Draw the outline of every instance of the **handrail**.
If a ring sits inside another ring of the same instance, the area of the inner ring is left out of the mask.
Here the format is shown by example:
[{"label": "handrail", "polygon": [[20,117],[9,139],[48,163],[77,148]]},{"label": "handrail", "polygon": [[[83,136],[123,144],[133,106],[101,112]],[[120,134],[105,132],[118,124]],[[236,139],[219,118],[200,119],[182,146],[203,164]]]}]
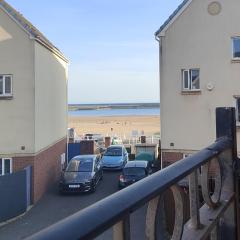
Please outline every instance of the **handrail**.
[{"label": "handrail", "polygon": [[108,197],[83,210],[78,212],[71,216],[51,226],[28,238],[28,240],[56,240],[54,239],[63,240],[67,239],[70,240],[77,239],[86,240],[95,238],[106,230],[127,218],[131,213],[163,193],[168,189],[179,182],[179,181],[188,176],[212,159],[217,157],[226,150],[231,150],[233,144],[231,138],[224,137],[219,139],[212,145],[200,151],[193,155],[181,160],[162,170]]}]

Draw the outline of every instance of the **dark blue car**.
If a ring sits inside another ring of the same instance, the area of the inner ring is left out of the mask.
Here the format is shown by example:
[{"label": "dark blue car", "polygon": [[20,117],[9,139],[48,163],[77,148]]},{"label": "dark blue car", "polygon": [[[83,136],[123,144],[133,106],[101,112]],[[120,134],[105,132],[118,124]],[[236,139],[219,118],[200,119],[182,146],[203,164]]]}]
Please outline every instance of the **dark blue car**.
[{"label": "dark blue car", "polygon": [[151,167],[149,166],[149,162],[145,161],[129,161],[125,166],[122,171],[122,173],[119,178],[119,184],[118,182],[119,189],[121,189],[134,183],[148,176],[152,171],[151,172]]},{"label": "dark blue car", "polygon": [[103,172],[102,168],[101,157],[97,155],[84,155],[82,156],[77,156],[72,159],[69,163],[65,171],[62,173],[59,185],[59,189],[60,193],[77,192],[94,192],[96,189],[96,187],[99,182],[103,177]]}]

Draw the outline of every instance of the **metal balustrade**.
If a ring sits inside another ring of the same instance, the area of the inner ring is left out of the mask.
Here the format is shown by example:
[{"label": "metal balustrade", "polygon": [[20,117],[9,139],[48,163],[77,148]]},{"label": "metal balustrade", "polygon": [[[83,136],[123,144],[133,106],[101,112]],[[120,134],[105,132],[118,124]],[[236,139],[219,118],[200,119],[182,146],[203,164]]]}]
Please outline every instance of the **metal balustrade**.
[{"label": "metal balustrade", "polygon": [[[217,108],[216,113],[217,139],[215,143],[193,155],[175,163],[168,167],[128,187],[57,223],[28,238],[30,240],[58,240],[65,239],[70,240],[79,239],[84,240],[93,239],[98,236],[106,230],[113,227],[113,240],[131,240],[130,230],[131,232],[130,215],[144,205],[148,204],[147,210],[145,231],[146,239],[151,240],[159,239],[186,240],[210,239],[212,240],[221,239],[223,231],[227,234],[229,240],[239,238],[238,209],[238,182],[233,167],[237,165],[236,142],[236,133],[235,108]],[[172,236],[165,230],[165,224],[163,215],[164,211],[164,207],[163,194],[169,189],[172,191],[175,204],[175,221]],[[185,207],[183,197],[184,193],[182,188],[178,184],[183,178],[188,178],[189,185],[190,218],[186,223],[184,217]],[[210,193],[209,183],[210,161],[215,163],[215,182],[214,192]],[[204,203],[200,205],[199,194],[199,189],[201,190]]]}]

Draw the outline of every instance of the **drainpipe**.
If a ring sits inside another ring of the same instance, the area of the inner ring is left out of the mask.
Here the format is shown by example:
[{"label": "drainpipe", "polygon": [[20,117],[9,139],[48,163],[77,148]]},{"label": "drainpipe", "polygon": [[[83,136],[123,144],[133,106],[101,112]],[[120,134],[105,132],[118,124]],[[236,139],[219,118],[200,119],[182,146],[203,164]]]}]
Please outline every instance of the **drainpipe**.
[{"label": "drainpipe", "polygon": [[[159,43],[159,81],[160,84],[161,77],[161,65],[162,49],[162,44],[161,37],[158,37],[160,36],[156,34],[155,36],[155,40]],[[160,149],[160,153],[161,169],[163,169],[162,153],[162,149]],[[161,138],[161,124],[160,126],[160,140]],[[160,111],[161,113],[161,109],[160,107]],[[159,83],[159,87],[160,87],[160,85]]]}]

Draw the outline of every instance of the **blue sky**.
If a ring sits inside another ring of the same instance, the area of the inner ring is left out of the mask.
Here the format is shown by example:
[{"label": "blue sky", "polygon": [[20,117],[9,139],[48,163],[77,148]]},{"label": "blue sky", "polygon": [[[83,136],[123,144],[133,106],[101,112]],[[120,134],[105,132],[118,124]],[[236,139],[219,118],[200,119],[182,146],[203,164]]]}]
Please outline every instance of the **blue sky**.
[{"label": "blue sky", "polygon": [[69,73],[69,103],[106,103],[111,102],[115,103],[124,102],[159,102],[158,45],[154,38],[154,33],[181,2],[181,0],[173,0],[169,1],[163,0],[86,0],[44,0],[38,1],[20,0],[8,0],[9,3],[19,11],[53,42],[70,60]]}]

